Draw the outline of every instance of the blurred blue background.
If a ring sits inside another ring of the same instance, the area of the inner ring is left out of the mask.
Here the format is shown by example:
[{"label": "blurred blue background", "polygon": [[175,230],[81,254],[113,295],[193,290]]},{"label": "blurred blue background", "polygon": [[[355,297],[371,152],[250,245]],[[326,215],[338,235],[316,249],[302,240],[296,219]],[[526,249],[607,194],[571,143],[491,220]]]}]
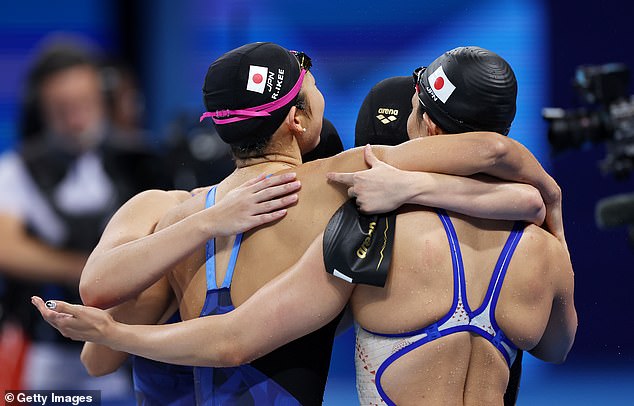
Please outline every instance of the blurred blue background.
[{"label": "blurred blue background", "polygon": [[[56,2],[26,0],[19,2],[3,2],[0,6],[0,153],[16,144],[18,109],[26,70],[41,40],[51,33],[61,31],[83,34],[107,53],[129,64],[138,76],[145,99],[145,124],[153,144],[161,146],[168,126],[178,113],[203,111],[200,89],[208,64],[228,50],[252,41],[272,41],[292,49],[303,50],[313,58],[314,74],[326,100],[326,116],[335,124],[347,148],[353,145],[355,116],[367,90],[384,77],[410,74],[415,67],[428,64],[444,51],[460,45],[478,45],[499,53],[512,64],[519,82],[518,113],[510,135],[526,145],[562,186],[567,237],[576,274],[576,300],[580,323],[576,342],[566,364],[554,367],[526,357],[519,404],[634,404],[626,388],[634,381],[634,321],[631,288],[634,284],[633,252],[625,228],[599,230],[594,221],[595,202],[604,197],[634,191],[632,179],[617,181],[601,174],[596,162],[604,156],[604,145],[593,145],[551,156],[547,139],[547,127],[539,114],[543,106],[572,107],[579,104],[571,82],[577,65],[622,62],[634,68],[634,46],[633,3],[614,0],[595,2],[587,0],[550,2],[543,0],[487,1],[450,0],[434,2],[393,2],[360,0],[299,2],[286,0],[234,1],[197,0],[111,1],[67,0]],[[356,403],[351,331],[337,339],[325,403],[333,405]]]}]

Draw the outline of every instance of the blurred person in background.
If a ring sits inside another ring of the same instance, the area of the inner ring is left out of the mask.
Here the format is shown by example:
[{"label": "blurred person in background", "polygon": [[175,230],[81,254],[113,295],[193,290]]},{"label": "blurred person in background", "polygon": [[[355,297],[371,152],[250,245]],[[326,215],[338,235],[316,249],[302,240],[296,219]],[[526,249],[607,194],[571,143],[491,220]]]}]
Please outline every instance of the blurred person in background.
[{"label": "blurred person in background", "polygon": [[103,395],[122,396],[129,391],[129,379],[122,373],[97,380],[89,377],[79,361],[81,346],[61,338],[22,303],[34,292],[59,295],[78,301],[78,279],[88,255],[96,244],[108,220],[120,205],[136,193],[149,188],[168,188],[170,183],[155,155],[142,148],[140,144],[128,145],[118,142],[106,108],[103,77],[96,58],[83,43],[74,38],[56,38],[45,41],[27,75],[20,126],[21,146],[0,156],[0,239],[0,274],[4,287],[1,297],[4,309],[3,320],[19,321],[32,342],[25,359],[23,385],[27,389],[103,389]]},{"label": "blurred person in background", "polygon": [[140,147],[147,141],[148,135],[143,128],[143,117],[145,110],[144,98],[133,70],[123,62],[113,60],[105,63],[101,69],[102,83],[105,105],[112,132],[111,137],[112,141],[130,147]]}]

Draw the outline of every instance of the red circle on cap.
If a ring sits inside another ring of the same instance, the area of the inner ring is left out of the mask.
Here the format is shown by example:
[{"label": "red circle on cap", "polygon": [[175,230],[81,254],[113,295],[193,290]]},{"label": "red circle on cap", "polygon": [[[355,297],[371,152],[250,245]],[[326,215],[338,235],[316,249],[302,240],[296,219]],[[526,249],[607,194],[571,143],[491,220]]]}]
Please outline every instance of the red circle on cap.
[{"label": "red circle on cap", "polygon": [[263,77],[260,73],[256,73],[253,77],[253,82],[257,84],[259,84],[263,81]]},{"label": "red circle on cap", "polygon": [[436,78],[436,79],[434,83],[434,88],[437,90],[441,90],[444,85],[444,79],[441,77]]}]

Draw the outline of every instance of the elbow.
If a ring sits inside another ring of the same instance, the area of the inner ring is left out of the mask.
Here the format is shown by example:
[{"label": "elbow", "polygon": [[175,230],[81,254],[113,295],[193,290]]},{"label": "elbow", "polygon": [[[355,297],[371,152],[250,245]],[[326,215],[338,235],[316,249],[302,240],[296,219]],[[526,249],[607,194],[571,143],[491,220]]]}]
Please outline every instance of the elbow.
[{"label": "elbow", "polygon": [[509,154],[510,148],[508,141],[505,137],[497,135],[493,141],[492,139],[491,145],[489,149],[489,153],[491,154],[493,162],[496,163],[502,161]]},{"label": "elbow", "polygon": [[523,199],[526,205],[527,220],[539,226],[543,225],[546,215],[546,207],[541,195],[537,189],[530,187],[530,190],[526,194]]},{"label": "elbow", "polygon": [[562,198],[562,194],[561,187],[551,178],[553,177],[549,177],[551,183],[544,198],[546,204],[553,204],[560,203]]},{"label": "elbow", "polygon": [[219,361],[220,365],[216,365],[223,367],[233,367],[245,364],[251,361],[252,359],[246,351],[244,346],[240,345],[239,340],[235,339],[231,339],[226,343],[225,348],[221,353],[221,357]]},{"label": "elbow", "polygon": [[82,278],[79,284],[79,291],[82,302],[84,305],[94,307],[105,309],[108,308],[108,304],[104,297],[102,297],[102,293],[96,286],[97,284],[92,281]]},{"label": "elbow", "polygon": [[566,360],[571,348],[570,344],[565,350],[557,351],[555,351],[547,355],[543,358],[544,361],[555,364],[563,364]]},{"label": "elbow", "polygon": [[511,147],[510,140],[506,137],[502,136],[498,134],[491,133],[488,138],[488,142],[486,150],[485,149],[486,158],[490,163],[490,167],[495,167],[498,163],[503,161],[509,155]]},{"label": "elbow", "polygon": [[94,307],[102,309],[108,309],[123,302],[128,298],[125,298],[120,295],[113,295],[112,290],[107,288],[103,283],[100,283],[100,277],[89,277],[86,272],[86,267],[85,267],[79,282],[79,292],[82,303],[86,306]]},{"label": "elbow", "polygon": [[553,350],[549,351],[540,349],[534,349],[529,352],[537,358],[545,362],[556,364],[561,364],[565,362],[570,349],[563,351],[557,351]]},{"label": "elbow", "polygon": [[91,283],[87,282],[85,278],[81,278],[79,285],[79,293],[83,304],[87,306],[91,306],[95,307],[94,303],[96,302],[96,292],[92,288]]},{"label": "elbow", "polygon": [[85,306],[95,307],[101,309],[107,309],[117,305],[125,301],[122,297],[114,297],[108,293],[105,289],[99,289],[95,283],[86,283],[82,280],[79,287],[80,298]]},{"label": "elbow", "polygon": [[87,349],[85,345],[80,356],[80,360],[88,374],[93,377],[98,377],[106,375],[115,372],[118,368],[118,364],[117,366],[111,365],[105,362],[101,362],[93,357]]},{"label": "elbow", "polygon": [[567,347],[565,351],[562,351],[552,355],[551,359],[547,360],[549,362],[555,364],[563,364],[567,359],[567,358],[572,346],[572,341]]}]

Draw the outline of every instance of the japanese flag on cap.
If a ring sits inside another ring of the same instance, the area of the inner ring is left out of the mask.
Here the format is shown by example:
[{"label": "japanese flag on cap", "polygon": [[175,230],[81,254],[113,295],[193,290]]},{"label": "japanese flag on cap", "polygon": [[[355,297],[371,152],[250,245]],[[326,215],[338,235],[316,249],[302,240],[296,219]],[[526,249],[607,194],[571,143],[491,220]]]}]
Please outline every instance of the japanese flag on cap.
[{"label": "japanese flag on cap", "polygon": [[428,80],[429,86],[436,97],[446,104],[446,102],[456,88],[454,84],[450,81],[443,70],[442,66],[439,66],[435,71],[428,76]]},{"label": "japanese flag on cap", "polygon": [[265,89],[266,81],[268,73],[268,68],[254,65],[250,65],[249,74],[246,90],[256,92],[263,94]]}]

